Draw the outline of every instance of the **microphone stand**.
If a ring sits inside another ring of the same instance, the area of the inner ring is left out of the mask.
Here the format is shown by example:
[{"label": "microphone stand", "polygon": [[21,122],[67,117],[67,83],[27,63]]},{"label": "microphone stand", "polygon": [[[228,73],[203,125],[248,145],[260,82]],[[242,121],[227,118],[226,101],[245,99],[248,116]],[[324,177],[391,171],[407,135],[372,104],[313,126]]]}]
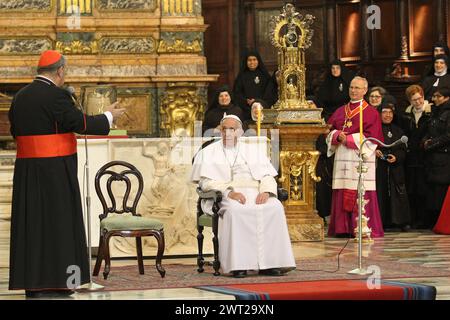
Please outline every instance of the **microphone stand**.
[{"label": "microphone stand", "polygon": [[[84,135],[85,149],[85,169],[84,173],[86,177],[86,215],[87,225],[88,247],[88,251],[89,273],[89,283],[81,286],[80,285],[79,289],[84,289],[89,291],[93,291],[100,290],[104,288],[104,286],[94,283],[92,277],[92,254],[91,231],[91,197],[90,195],[89,170],[88,143],[87,142],[87,134],[86,131]],[[84,108],[80,102],[72,95],[72,99],[84,114]]]},{"label": "microphone stand", "polygon": [[359,172],[358,183],[358,240],[358,268],[348,271],[348,274],[364,275],[368,275],[374,273],[362,267],[362,212],[365,205],[364,195],[365,191],[363,181],[363,173],[367,173],[368,167],[363,165],[364,161],[363,158],[363,154],[362,150],[364,145],[367,141],[374,141],[378,143],[384,147],[391,147],[396,145],[400,143],[407,143],[407,139],[404,141],[401,139],[389,145],[384,144],[379,140],[373,137],[369,137],[364,139],[361,145],[359,152],[359,163],[357,169],[358,174]]}]

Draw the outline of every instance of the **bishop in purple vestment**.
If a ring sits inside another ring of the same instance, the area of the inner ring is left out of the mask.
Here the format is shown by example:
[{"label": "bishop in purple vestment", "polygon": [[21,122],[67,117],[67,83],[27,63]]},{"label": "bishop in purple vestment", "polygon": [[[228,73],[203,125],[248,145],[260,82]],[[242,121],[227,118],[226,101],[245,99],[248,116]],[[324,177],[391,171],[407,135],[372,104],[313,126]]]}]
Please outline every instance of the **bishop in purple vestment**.
[{"label": "bishop in purple vestment", "polygon": [[[358,212],[357,195],[358,174],[357,170],[360,145],[360,108],[363,108],[363,139],[371,136],[383,142],[383,136],[381,122],[378,111],[363,99],[368,89],[367,80],[361,77],[355,77],[350,84],[349,93],[351,101],[347,104],[337,109],[330,118],[328,122],[332,129],[327,138],[328,150],[328,156],[335,154],[332,190],[333,188],[331,213],[328,236],[345,235],[353,235],[357,223]],[[368,201],[365,207],[365,216],[369,218],[368,226],[372,231],[371,237],[383,237],[384,233],[378,205],[375,180],[375,151],[378,144],[368,141],[363,145],[364,165],[368,167],[368,172],[364,174],[364,184],[365,192],[364,199]]]}]

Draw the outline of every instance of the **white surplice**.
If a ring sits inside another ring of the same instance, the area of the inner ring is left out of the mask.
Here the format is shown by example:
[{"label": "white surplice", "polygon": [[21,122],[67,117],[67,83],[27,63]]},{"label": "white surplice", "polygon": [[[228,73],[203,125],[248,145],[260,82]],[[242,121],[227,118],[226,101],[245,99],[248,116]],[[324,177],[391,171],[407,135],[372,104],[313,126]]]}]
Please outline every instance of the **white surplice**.
[{"label": "white surplice", "polygon": [[[353,140],[358,149],[351,149],[341,145],[333,145],[331,142],[336,130],[332,130],[328,135],[326,140],[328,148],[327,155],[329,157],[335,154],[333,172],[332,189],[344,189],[357,190],[359,175],[357,169],[359,165],[360,134],[356,133],[352,134]],[[363,154],[364,166],[366,166],[368,170],[364,175],[364,187],[366,191],[376,191],[375,174],[376,169],[375,162],[375,152],[378,145],[368,140],[363,147]]]},{"label": "white surplice", "polygon": [[[256,205],[255,201],[258,194],[262,192],[268,192],[273,195],[277,195],[277,185],[274,177],[277,173],[266,156],[253,147],[239,143],[235,148],[224,148],[221,140],[204,148],[195,160],[191,180],[199,183],[202,190],[207,191],[214,189],[221,191],[224,195],[219,212],[220,216],[219,225],[219,255],[222,271],[226,273],[235,270],[260,270],[272,268],[295,268],[295,263],[288,231],[283,205],[275,196],[271,196],[265,204]],[[231,190],[244,194],[247,202],[243,204],[226,197]]]}]

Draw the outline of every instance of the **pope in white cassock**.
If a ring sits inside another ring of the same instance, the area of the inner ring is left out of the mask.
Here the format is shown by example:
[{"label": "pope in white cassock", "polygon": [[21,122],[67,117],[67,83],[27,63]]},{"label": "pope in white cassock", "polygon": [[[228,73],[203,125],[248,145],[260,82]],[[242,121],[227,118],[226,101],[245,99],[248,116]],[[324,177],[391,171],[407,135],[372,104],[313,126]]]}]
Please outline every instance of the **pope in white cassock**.
[{"label": "pope in white cassock", "polygon": [[278,276],[289,270],[295,269],[295,263],[290,240],[283,206],[277,198],[277,184],[274,178],[277,173],[263,149],[254,144],[240,142],[239,138],[243,133],[242,124],[238,117],[231,115],[225,115],[221,122],[221,140],[211,144],[199,151],[194,160],[191,180],[199,184],[203,191],[218,190],[222,192],[223,198],[219,212],[219,257],[223,274],[231,272],[235,277],[245,277],[248,270],[259,270],[259,274]]}]

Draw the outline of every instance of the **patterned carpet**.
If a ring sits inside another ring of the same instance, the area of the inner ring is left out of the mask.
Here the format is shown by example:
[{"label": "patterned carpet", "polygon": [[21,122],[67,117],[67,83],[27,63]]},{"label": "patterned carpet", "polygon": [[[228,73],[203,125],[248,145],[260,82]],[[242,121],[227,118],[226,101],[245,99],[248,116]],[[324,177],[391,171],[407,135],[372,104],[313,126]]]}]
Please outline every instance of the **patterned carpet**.
[{"label": "patterned carpet", "polygon": [[[112,261],[111,271],[107,280],[103,280],[102,273],[93,279],[97,283],[105,286],[105,291],[168,288],[175,288],[252,283],[266,283],[323,280],[348,279],[366,279],[367,276],[350,275],[346,273],[356,268],[358,260],[353,257],[341,257],[339,270],[333,273],[337,268],[337,260],[335,256],[330,258],[304,259],[297,261],[297,269],[281,277],[260,276],[255,272],[250,272],[246,278],[237,279],[227,275],[215,277],[212,273],[212,268],[207,266],[204,273],[197,273],[195,265],[167,264],[162,263],[166,271],[166,278],[161,278],[154,265],[150,265],[148,259],[145,268],[145,275],[139,275],[137,266],[114,267],[114,261]],[[418,278],[437,277],[450,277],[450,271],[445,268],[424,267],[419,264],[370,258],[364,260],[363,266],[374,270],[384,279]]]}]

